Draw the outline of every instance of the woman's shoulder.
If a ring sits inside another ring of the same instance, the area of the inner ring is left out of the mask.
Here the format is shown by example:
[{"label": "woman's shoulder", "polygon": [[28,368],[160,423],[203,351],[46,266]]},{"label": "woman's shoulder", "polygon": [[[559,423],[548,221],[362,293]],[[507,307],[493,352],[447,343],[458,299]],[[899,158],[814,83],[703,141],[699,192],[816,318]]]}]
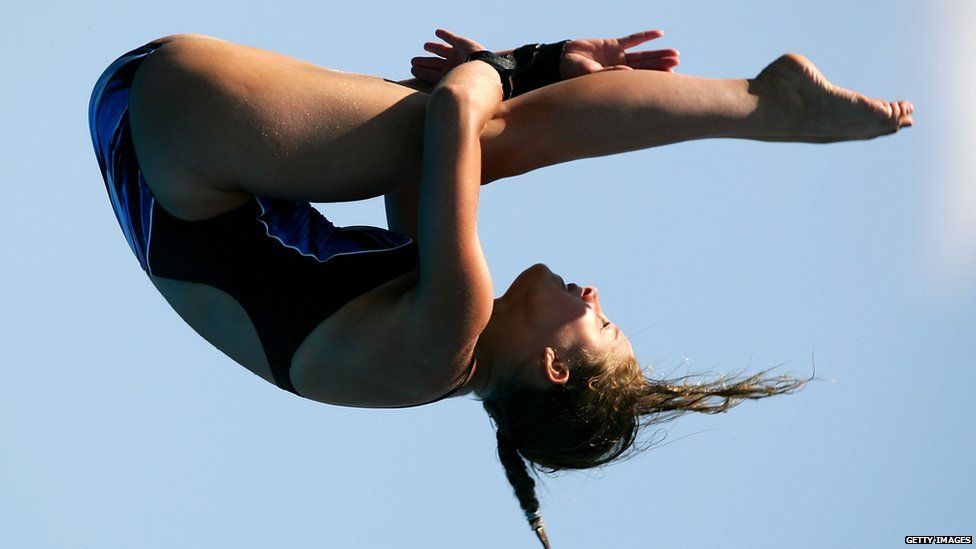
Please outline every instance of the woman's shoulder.
[{"label": "woman's shoulder", "polygon": [[290,371],[292,381],[299,394],[316,401],[340,405],[370,407],[394,407],[421,404],[435,400],[456,388],[468,371],[477,338],[463,338],[445,326],[438,326],[417,309],[411,292],[419,273],[414,270],[356,298],[316,327],[295,352]]}]

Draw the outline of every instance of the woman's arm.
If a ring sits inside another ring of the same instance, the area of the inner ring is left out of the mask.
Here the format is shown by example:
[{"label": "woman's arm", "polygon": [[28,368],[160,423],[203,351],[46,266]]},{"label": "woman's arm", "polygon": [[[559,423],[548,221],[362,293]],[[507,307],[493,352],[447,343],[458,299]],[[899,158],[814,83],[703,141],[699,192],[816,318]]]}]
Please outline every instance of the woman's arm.
[{"label": "woman's arm", "polygon": [[[665,33],[661,30],[648,30],[635,33],[619,38],[570,39],[563,47],[558,62],[559,79],[563,80],[604,71],[641,69],[671,72],[679,63],[679,52],[672,48],[628,53],[626,50],[651,40],[659,38]],[[411,71],[415,78],[400,83],[417,90],[424,83],[434,85],[449,71],[461,63],[469,53],[486,49],[477,43],[443,29],[437,29],[434,34],[447,43],[425,42],[424,49],[436,56],[419,56],[411,59]],[[511,54],[515,49],[496,53],[500,55]]]},{"label": "woman's arm", "polygon": [[443,337],[448,336],[453,343],[465,344],[478,336],[490,317],[493,291],[489,270],[477,234],[477,211],[481,177],[481,133],[503,99],[499,75],[489,64],[476,61],[462,64],[446,75],[433,91],[427,107],[424,136],[417,235],[420,255],[419,279],[412,293],[413,303],[431,330],[422,331],[438,338],[438,343],[450,345]]},{"label": "woman's arm", "polygon": [[[564,79],[605,70],[619,70],[627,68],[653,70],[670,72],[679,63],[677,50],[667,49],[639,52],[626,52],[625,50],[663,35],[663,31],[654,30],[640,32],[618,39],[576,39],[566,44],[560,66],[560,75]],[[429,42],[424,44],[424,49],[438,57],[414,57],[411,61],[413,74],[418,77],[396,82],[401,85],[428,94],[446,73],[463,62],[466,55],[485,48],[478,43],[438,28],[435,34],[446,43]],[[389,229],[416,238],[418,210],[419,190],[412,187],[385,194],[385,207]],[[511,54],[514,50],[495,52],[499,55]]]}]

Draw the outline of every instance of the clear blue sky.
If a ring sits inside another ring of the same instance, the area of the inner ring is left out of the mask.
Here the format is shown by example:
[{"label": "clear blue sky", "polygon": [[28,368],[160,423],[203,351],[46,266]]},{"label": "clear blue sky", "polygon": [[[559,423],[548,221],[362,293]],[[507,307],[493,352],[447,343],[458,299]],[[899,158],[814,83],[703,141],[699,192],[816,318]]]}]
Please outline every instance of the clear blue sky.
[{"label": "clear blue sky", "polygon": [[[402,79],[436,26],[466,34],[495,49],[572,37],[617,35],[660,27],[668,33],[657,45],[681,50],[683,72],[716,77],[750,77],[783,51],[807,54],[834,82],[877,96],[914,101],[916,126],[898,136],[848,144],[798,145],[721,140],[698,142],[569,164],[493,184],[483,191],[479,230],[499,294],[524,267],[541,260],[568,279],[599,286],[606,312],[630,335],[639,358],[661,375],[756,370],[783,363],[782,371],[806,376],[815,362],[820,380],[796,395],[743,404],[724,415],[683,418],[650,437],[661,447],[599,472],[566,475],[546,482],[539,494],[555,547],[900,547],[906,534],[976,534],[974,361],[976,317],[976,157],[973,141],[976,51],[972,2],[621,2],[593,7],[564,3],[352,2],[220,2],[25,2],[9,4],[0,41],[4,130],[0,136],[2,259],[0,274],[0,547],[481,548],[536,547],[495,457],[493,432],[479,403],[460,399],[403,411],[342,409],[297,399],[248,373],[199,338],[156,293],[123,240],[96,167],[86,123],[91,85],[113,58],[156,37],[177,32],[199,32],[281,52],[334,68]],[[381,200],[319,207],[338,224],[384,224]]]}]

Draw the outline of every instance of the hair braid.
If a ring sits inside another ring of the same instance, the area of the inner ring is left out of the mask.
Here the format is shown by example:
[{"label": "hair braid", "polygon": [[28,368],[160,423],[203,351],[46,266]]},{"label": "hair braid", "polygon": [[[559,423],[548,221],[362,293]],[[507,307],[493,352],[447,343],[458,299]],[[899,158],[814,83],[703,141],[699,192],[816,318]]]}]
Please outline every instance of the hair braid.
[{"label": "hair braid", "polygon": [[564,386],[544,390],[526,386],[510,385],[482,403],[496,427],[498,453],[509,481],[530,524],[545,548],[549,546],[534,490],[535,482],[529,475],[527,463],[536,471],[552,472],[597,467],[630,456],[649,447],[635,444],[639,430],[674,419],[688,412],[715,414],[723,412],[745,400],[753,400],[796,391],[815,378],[799,379],[788,376],[769,376],[771,368],[749,376],[721,376],[717,379],[701,379],[697,373],[673,379],[654,379],[647,377],[639,362],[632,356],[587,357],[584,352],[572,368],[573,374]]},{"label": "hair braid", "polygon": [[539,511],[540,506],[534,490],[535,482],[529,474],[525,464],[514,443],[499,430],[496,434],[499,458],[505,470],[506,476],[513,489],[521,507],[525,513],[528,521],[545,549],[550,549],[548,538],[545,531],[545,525]]}]

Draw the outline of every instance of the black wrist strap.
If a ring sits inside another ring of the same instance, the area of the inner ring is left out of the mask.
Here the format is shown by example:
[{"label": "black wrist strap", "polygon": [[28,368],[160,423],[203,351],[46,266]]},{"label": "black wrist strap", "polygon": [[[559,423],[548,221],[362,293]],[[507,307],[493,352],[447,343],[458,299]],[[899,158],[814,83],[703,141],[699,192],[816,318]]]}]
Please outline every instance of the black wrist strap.
[{"label": "black wrist strap", "polygon": [[560,73],[560,64],[565,47],[569,40],[565,40],[551,44],[530,44],[522,46],[514,50],[515,70],[514,83],[512,97],[517,96],[561,80]]},{"label": "black wrist strap", "polygon": [[514,77],[516,69],[516,63],[514,57],[507,55],[498,55],[486,50],[482,50],[468,55],[465,62],[477,60],[486,62],[496,70],[500,76],[503,90],[503,100],[509,99],[512,95],[514,83]]}]

